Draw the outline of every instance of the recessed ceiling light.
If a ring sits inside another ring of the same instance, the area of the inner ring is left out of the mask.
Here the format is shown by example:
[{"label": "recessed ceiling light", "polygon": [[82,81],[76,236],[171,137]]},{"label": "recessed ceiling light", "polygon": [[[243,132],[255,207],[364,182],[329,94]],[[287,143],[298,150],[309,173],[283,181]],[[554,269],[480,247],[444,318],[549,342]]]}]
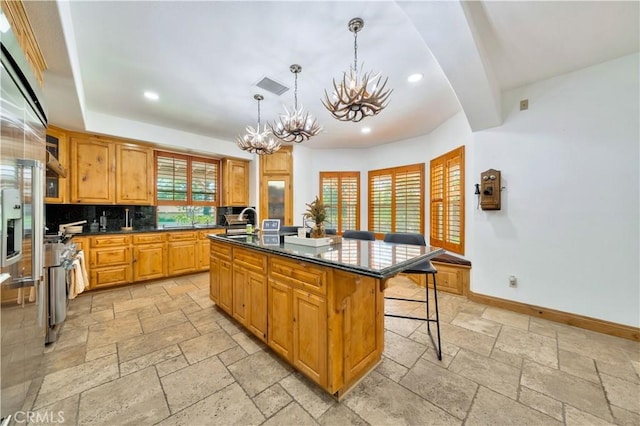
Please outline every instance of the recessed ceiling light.
[{"label": "recessed ceiling light", "polygon": [[369,127],[364,127],[360,129],[363,134],[367,134],[371,132],[371,128]]},{"label": "recessed ceiling light", "polygon": [[147,99],[153,100],[155,101],[159,99],[159,95],[157,93],[148,91],[146,91],[145,90],[144,95]]},{"label": "recessed ceiling light", "polygon": [[414,83],[412,82],[417,82],[421,80],[423,78],[423,74],[419,73],[414,73],[416,74],[413,74],[408,77],[408,81]]}]

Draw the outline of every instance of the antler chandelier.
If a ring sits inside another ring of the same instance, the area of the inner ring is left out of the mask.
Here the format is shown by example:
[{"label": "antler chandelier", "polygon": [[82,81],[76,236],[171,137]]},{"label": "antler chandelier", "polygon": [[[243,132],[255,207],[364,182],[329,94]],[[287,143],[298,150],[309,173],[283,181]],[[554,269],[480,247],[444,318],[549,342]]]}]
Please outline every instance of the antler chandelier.
[{"label": "antler chandelier", "polygon": [[[365,24],[361,18],[354,18],[349,21],[348,27],[350,31],[354,33],[354,65],[350,69],[348,77],[347,72],[343,73],[343,78],[339,85],[333,79],[334,92],[332,98],[325,92],[325,97],[322,101],[324,105],[335,118],[342,121],[349,121],[358,122],[368,116],[376,115],[387,106],[391,89],[384,91],[388,78],[381,84],[382,78],[379,73],[372,76],[372,72],[364,73],[359,77],[357,67],[357,34]],[[370,92],[367,86],[378,78]]]},{"label": "antler chandelier", "polygon": [[298,74],[302,71],[302,67],[297,64],[290,65],[290,71],[295,75],[294,98],[295,98],[294,109],[290,112],[285,107],[285,114],[280,116],[280,120],[273,124],[269,124],[270,129],[277,138],[285,142],[290,142],[301,143],[318,134],[321,129],[316,119],[312,117],[309,113],[304,113],[302,105],[298,110],[297,89]]},{"label": "antler chandelier", "polygon": [[255,130],[250,126],[246,127],[247,134],[243,136],[237,136],[236,141],[238,147],[245,151],[261,155],[272,154],[280,149],[280,142],[270,137],[271,133],[268,129],[264,128],[264,130],[260,133],[260,102],[265,98],[261,95],[257,94],[253,96],[258,102],[258,123]]}]

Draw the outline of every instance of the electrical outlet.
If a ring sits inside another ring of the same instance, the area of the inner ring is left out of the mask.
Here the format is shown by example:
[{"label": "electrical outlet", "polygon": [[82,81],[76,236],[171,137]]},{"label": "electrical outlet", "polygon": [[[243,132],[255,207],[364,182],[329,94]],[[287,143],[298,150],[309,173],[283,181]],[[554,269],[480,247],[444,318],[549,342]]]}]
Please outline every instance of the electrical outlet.
[{"label": "electrical outlet", "polygon": [[520,109],[521,111],[529,109],[528,108],[528,99],[525,99],[520,101]]},{"label": "electrical outlet", "polygon": [[509,278],[509,286],[512,287],[517,287],[517,279],[514,275],[510,275]]}]

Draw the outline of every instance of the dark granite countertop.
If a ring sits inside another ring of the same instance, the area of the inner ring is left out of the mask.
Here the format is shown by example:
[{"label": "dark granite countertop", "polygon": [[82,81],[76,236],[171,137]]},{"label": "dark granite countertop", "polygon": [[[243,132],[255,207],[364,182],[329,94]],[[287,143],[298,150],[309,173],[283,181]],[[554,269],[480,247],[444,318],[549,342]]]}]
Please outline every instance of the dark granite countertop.
[{"label": "dark granite countertop", "polygon": [[381,279],[389,278],[423,261],[444,253],[443,249],[435,247],[387,243],[381,240],[369,241],[350,239],[342,239],[341,243],[318,247],[301,245],[284,242],[284,235],[257,234],[253,235],[209,235],[210,240],[224,242],[268,253],[339,269],[354,273]]},{"label": "dark granite countertop", "polygon": [[226,229],[226,226],[212,225],[199,225],[195,226],[186,226],[166,227],[168,228],[160,227],[149,227],[137,229],[134,229],[130,231],[126,231],[113,229],[105,231],[92,232],[88,231],[73,235],[80,236],[93,236],[98,235],[121,234],[147,233],[150,232],[164,232],[179,231],[198,230],[221,229]]}]

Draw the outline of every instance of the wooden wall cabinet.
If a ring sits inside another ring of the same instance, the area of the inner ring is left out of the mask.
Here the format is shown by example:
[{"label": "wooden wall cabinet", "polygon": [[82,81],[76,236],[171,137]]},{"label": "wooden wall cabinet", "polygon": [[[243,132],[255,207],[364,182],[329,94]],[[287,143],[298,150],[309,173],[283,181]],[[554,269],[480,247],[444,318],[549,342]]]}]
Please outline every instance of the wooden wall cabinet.
[{"label": "wooden wall cabinet", "polygon": [[249,167],[250,163],[247,161],[226,158],[222,160],[222,206],[249,206]]},{"label": "wooden wall cabinet", "polygon": [[168,234],[168,275],[171,276],[195,272],[198,270],[197,257],[198,253],[196,247],[198,231],[183,231],[181,232],[172,232]]},{"label": "wooden wall cabinet", "polygon": [[133,235],[133,256],[132,260],[133,268],[133,278],[134,282],[160,278],[167,276],[167,254],[166,233],[148,233],[146,234],[137,234]]},{"label": "wooden wall cabinet", "polygon": [[152,148],[139,145],[115,142],[107,139],[72,137],[70,151],[70,180],[71,194],[70,201],[74,203],[95,204],[154,205],[155,195],[153,152]]},{"label": "wooden wall cabinet", "polygon": [[[67,171],[67,176],[69,175],[68,164],[69,166],[69,146],[67,134],[60,129],[53,127],[49,127],[46,132],[46,144],[47,152],[55,158]],[[45,195],[45,203],[53,203],[62,204],[68,202],[68,185],[69,177],[62,177],[47,169],[45,187],[44,191]]]},{"label": "wooden wall cabinet", "polygon": [[74,203],[95,204],[115,204],[115,147],[113,143],[100,140],[79,138],[73,137],[71,141],[71,167],[70,186],[71,192],[70,201]]},{"label": "wooden wall cabinet", "polygon": [[153,205],[155,194],[154,169],[154,159],[153,148],[130,144],[116,144],[116,202],[121,204],[136,205]]},{"label": "wooden wall cabinet", "polygon": [[293,225],[293,158],[291,146],[283,146],[275,154],[260,156],[260,218],[263,219],[267,218],[280,219],[282,225]]}]

